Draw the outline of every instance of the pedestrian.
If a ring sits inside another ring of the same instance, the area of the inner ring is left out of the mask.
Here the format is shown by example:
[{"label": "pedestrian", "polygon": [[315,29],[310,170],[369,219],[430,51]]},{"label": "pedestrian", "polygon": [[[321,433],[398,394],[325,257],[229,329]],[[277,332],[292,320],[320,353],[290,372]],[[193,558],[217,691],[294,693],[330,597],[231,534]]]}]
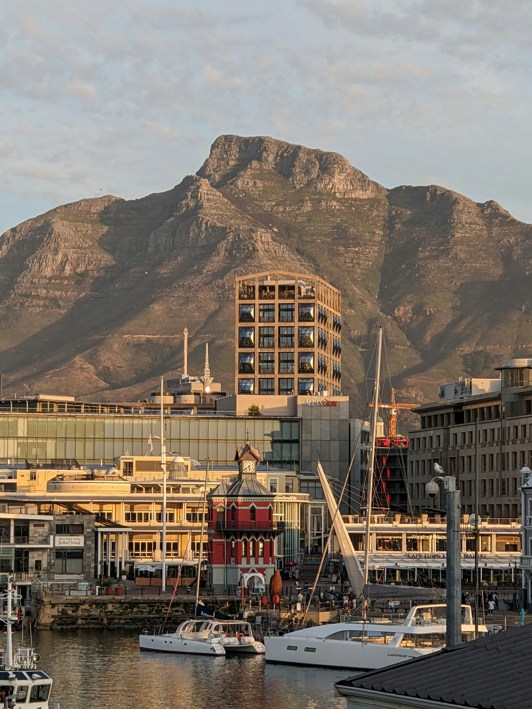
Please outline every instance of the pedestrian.
[{"label": "pedestrian", "polygon": [[492,615],[495,608],[495,602],[492,597],[491,599],[488,600],[488,608],[487,613],[488,615]]}]

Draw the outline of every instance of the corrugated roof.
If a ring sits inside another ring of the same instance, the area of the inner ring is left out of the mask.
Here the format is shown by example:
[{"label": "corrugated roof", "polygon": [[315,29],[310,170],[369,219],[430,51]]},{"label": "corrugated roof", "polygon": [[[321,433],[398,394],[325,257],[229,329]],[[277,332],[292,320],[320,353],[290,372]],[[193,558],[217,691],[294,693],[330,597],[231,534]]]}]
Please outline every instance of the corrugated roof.
[{"label": "corrugated roof", "polygon": [[243,475],[234,482],[226,493],[227,497],[237,497],[250,496],[254,497],[261,496],[266,496],[273,498],[272,494],[265,486],[260,483],[254,475]]},{"label": "corrugated roof", "polygon": [[345,695],[354,701],[350,689],[370,690],[379,693],[387,693],[387,702],[397,696],[398,705],[401,697],[424,699],[431,702],[439,702],[462,707],[475,707],[479,709],[530,709],[532,705],[532,673],[530,669],[532,656],[532,624],[469,642],[452,649],[443,650],[425,657],[344,680],[336,684],[339,693],[343,695],[342,688],[346,689]]}]

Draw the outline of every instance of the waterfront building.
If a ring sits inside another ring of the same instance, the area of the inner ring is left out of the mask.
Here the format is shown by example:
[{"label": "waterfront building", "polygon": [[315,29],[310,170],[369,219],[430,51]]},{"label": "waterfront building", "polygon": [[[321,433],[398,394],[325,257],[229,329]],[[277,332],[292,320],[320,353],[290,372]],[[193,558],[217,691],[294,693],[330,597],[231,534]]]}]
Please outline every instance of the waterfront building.
[{"label": "waterfront building", "polygon": [[[5,466],[0,473],[0,502],[11,510],[32,509],[38,512],[60,513],[68,510],[77,513],[79,523],[93,519],[91,544],[87,546],[93,563],[87,578],[118,577],[129,570],[142,583],[159,586],[161,582],[163,521],[163,475],[160,456],[122,456],[116,466],[94,467],[71,466],[60,468],[50,465]],[[203,498],[207,467],[187,457],[173,455],[170,461],[166,481],[166,555],[170,576],[175,578],[184,561],[183,584],[192,583],[199,557],[207,559],[208,546],[206,535],[202,541]],[[272,497],[272,519],[284,532],[275,539],[273,551],[275,562],[280,566],[299,557],[301,546],[311,542],[313,524],[325,527],[325,509],[321,508],[321,517],[311,517],[309,511],[309,496],[299,490],[299,478],[294,471],[267,469],[256,470],[257,481]],[[230,486],[238,474],[234,464],[226,467],[209,467],[207,486],[211,491],[221,483]],[[49,577],[53,568],[52,559],[41,570]]]},{"label": "waterfront building", "polygon": [[258,395],[304,395],[341,396],[341,328],[341,296],[338,290],[317,276],[279,271],[270,271],[243,276],[236,278],[235,303],[235,393],[252,397]]},{"label": "waterfront building", "polygon": [[238,477],[231,483],[223,482],[209,494],[208,542],[208,570],[212,587],[216,593],[241,586],[242,590],[259,587],[264,591],[277,567],[275,548],[275,537],[282,522],[274,520],[274,494],[258,481],[256,468],[260,460],[260,451],[247,443],[237,451],[235,458],[239,468]]},{"label": "waterfront building", "polygon": [[[373,514],[370,535],[370,549],[369,564],[371,581],[378,583],[403,583],[409,585],[423,585],[444,584],[446,576],[446,555],[447,543],[446,520],[444,515],[423,513],[415,516],[400,514],[391,515]],[[480,585],[489,589],[502,588],[516,592],[520,589],[521,579],[520,569],[521,529],[519,520],[491,520],[483,519],[479,526],[478,572]],[[462,584],[471,588],[475,583],[475,526],[470,523],[470,514],[463,514],[460,527],[461,539],[460,544],[461,556]],[[349,515],[343,518],[355,552],[363,559],[366,527],[365,517]]]},{"label": "waterfront building", "polygon": [[521,514],[521,503],[519,491],[521,468],[532,465],[532,359],[509,359],[499,368],[500,374],[499,380],[461,380],[452,385],[445,385],[440,388],[440,401],[420,406],[416,411],[420,418],[420,430],[411,432],[408,465],[408,489],[414,510],[430,509],[433,504],[426,495],[425,484],[433,475],[434,462],[439,463],[448,475],[454,476],[460,489],[462,510],[467,513],[478,511],[481,517],[519,519]]},{"label": "waterfront building", "polygon": [[10,505],[2,502],[0,514],[0,574],[12,574],[23,599],[30,595],[31,584],[44,585],[53,584],[57,587],[78,582],[87,582],[93,578],[95,553],[95,515],[61,514],[43,514],[29,511],[31,506],[19,503]]}]

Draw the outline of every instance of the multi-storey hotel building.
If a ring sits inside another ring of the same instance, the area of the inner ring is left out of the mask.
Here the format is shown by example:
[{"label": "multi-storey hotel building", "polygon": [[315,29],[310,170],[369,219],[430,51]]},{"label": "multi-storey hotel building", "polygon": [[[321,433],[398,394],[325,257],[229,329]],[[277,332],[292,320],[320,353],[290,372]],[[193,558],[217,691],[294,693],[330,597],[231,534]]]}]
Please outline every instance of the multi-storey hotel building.
[{"label": "multi-storey hotel building", "polygon": [[413,507],[419,509],[429,509],[433,504],[425,493],[425,485],[433,476],[433,463],[438,462],[448,474],[456,477],[460,491],[463,512],[473,513],[477,511],[483,517],[516,519],[520,517],[520,472],[523,467],[532,465],[532,359],[511,359],[504,362],[499,380],[461,380],[453,385],[443,385],[440,390],[440,401],[420,407],[417,412],[420,416],[421,430],[411,433],[408,467],[408,485]]},{"label": "multi-storey hotel building", "polygon": [[235,335],[235,378],[237,394],[272,395],[341,395],[341,299],[340,292],[317,276],[275,271],[239,277],[236,282]]}]

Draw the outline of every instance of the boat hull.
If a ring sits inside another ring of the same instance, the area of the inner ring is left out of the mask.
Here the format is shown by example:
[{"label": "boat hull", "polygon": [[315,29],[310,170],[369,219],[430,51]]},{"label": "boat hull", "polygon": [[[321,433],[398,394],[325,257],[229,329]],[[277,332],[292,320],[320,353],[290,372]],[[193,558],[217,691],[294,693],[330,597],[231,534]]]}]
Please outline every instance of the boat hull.
[{"label": "boat hull", "polygon": [[212,656],[225,656],[226,653],[224,647],[219,643],[214,643],[206,641],[181,638],[174,634],[151,635],[147,634],[139,636],[139,646],[141,650],[181,654],[192,654]]},{"label": "boat hull", "polygon": [[300,637],[291,639],[287,636],[265,638],[265,660],[272,663],[304,665],[364,671],[378,669],[417,658],[428,652],[412,649],[372,645],[365,643],[305,638]]},{"label": "boat hull", "polygon": [[234,638],[230,638],[231,642],[225,642],[222,638],[222,643],[227,655],[265,655],[265,647],[263,643],[254,639],[253,637],[247,637],[240,640]]}]

